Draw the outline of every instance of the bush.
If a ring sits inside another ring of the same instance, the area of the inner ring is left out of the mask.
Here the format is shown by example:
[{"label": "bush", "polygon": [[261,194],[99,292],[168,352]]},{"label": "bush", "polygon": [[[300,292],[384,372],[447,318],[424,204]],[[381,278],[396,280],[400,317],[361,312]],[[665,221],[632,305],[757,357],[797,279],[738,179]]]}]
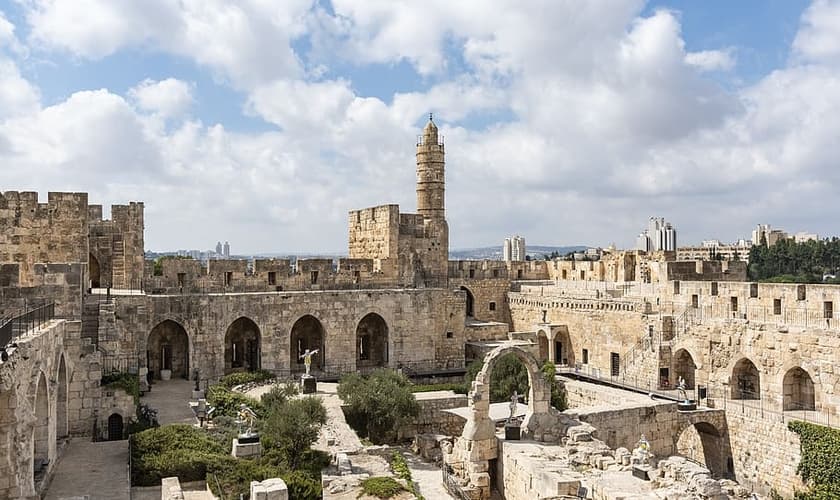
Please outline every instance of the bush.
[{"label": "bush", "polygon": [[800,421],[793,421],[788,424],[788,428],[800,436],[802,457],[797,470],[802,479],[809,487],[810,492],[797,494],[797,499],[806,500],[823,500],[840,498],[832,492],[840,491],[840,430]]},{"label": "bush", "polygon": [[398,428],[419,413],[419,406],[410,389],[411,383],[405,375],[390,369],[380,369],[375,371],[367,378],[354,373],[342,377],[338,387],[338,394],[347,406],[348,422],[362,437],[366,437],[375,443],[380,444],[395,440]]},{"label": "bush", "polygon": [[311,475],[301,471],[292,471],[280,476],[286,484],[289,492],[289,498],[293,500],[320,500],[322,497],[322,487],[320,479],[320,469],[317,475]]},{"label": "bush", "polygon": [[162,478],[177,476],[183,481],[204,480],[208,464],[216,460],[218,455],[226,455],[226,450],[202,430],[186,424],[175,424],[151,429],[131,435],[132,484],[139,486],[159,485]]},{"label": "bush", "polygon": [[238,372],[232,373],[221,378],[218,384],[227,388],[231,389],[236,386],[251,383],[260,382],[264,382],[274,378],[273,374],[264,370],[260,370],[252,372]]},{"label": "bush", "polygon": [[263,416],[263,409],[260,402],[241,393],[235,392],[222,385],[214,385],[209,387],[207,394],[207,403],[214,408],[213,418],[220,415],[230,417],[236,417],[241,404],[246,404],[259,416]]},{"label": "bush", "polygon": [[361,481],[362,493],[358,496],[368,495],[383,499],[387,499],[396,495],[405,490],[402,485],[392,478],[390,477],[372,477]]},{"label": "bush", "polygon": [[317,439],[321,426],[325,424],[327,419],[326,411],[320,399],[310,396],[304,398],[289,400],[284,404],[272,407],[270,414],[263,426],[262,441],[266,449],[276,449],[290,469],[297,469],[304,454]]},{"label": "bush", "polygon": [[134,434],[149,429],[159,427],[159,423],[157,419],[158,411],[146,404],[139,404],[136,409],[136,418],[128,423],[128,434]]},{"label": "bush", "polygon": [[286,403],[290,399],[299,394],[298,384],[288,383],[287,384],[277,385],[272,388],[269,392],[262,395],[261,399],[261,403],[267,412]]},{"label": "bush", "polygon": [[139,377],[135,374],[121,373],[112,373],[103,376],[100,383],[102,387],[113,390],[119,389],[124,391],[127,394],[133,396],[136,407],[139,402],[140,393],[139,386]]}]

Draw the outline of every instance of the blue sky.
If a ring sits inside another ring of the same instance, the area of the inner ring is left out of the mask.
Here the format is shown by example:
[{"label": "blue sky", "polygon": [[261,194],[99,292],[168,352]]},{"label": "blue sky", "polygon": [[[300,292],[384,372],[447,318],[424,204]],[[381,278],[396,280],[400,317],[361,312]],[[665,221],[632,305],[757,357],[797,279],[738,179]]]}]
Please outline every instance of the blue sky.
[{"label": "blue sky", "polygon": [[[147,245],[150,249],[209,248],[217,239],[233,241],[235,251],[341,251],[346,245],[346,210],[391,201],[413,211],[413,137],[433,110],[448,143],[448,204],[453,248],[494,244],[515,231],[540,244],[630,245],[649,215],[661,215],[676,223],[682,244],[712,238],[731,240],[747,236],[755,223],[766,223],[827,234],[833,231],[821,193],[830,193],[835,176],[824,174],[832,148],[821,127],[801,129],[811,116],[834,117],[837,102],[812,95],[814,88],[831,88],[838,78],[838,1],[685,1],[499,2],[494,6],[468,1],[420,9],[410,2],[290,1],[275,6],[218,0],[195,4],[153,0],[141,6],[128,0],[84,0],[72,11],[52,0],[1,1],[0,10],[9,29],[0,32],[0,63],[10,70],[0,89],[0,162],[21,167],[0,171],[1,189],[85,190],[95,203],[121,203],[141,196],[147,207]],[[810,202],[788,206],[791,199],[804,197]]]}]

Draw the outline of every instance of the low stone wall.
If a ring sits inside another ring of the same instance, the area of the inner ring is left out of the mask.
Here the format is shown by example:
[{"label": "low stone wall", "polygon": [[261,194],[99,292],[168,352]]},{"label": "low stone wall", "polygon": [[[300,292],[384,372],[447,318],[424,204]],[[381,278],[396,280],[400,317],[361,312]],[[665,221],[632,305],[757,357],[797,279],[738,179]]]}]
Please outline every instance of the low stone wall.
[{"label": "low stone wall", "polygon": [[573,470],[569,467],[565,468],[557,466],[557,460],[564,455],[553,456],[550,451],[561,447],[533,443],[499,440],[499,458],[494,476],[497,487],[507,500],[529,500],[541,498],[573,498],[577,496],[584,475]]},{"label": "low stone wall", "polygon": [[415,396],[420,406],[420,411],[411,424],[403,426],[399,431],[399,439],[409,439],[418,434],[439,434],[451,436],[461,435],[465,421],[463,418],[444,410],[468,406],[467,396],[463,394],[456,394],[451,391],[435,391],[426,393],[416,393]]},{"label": "low stone wall", "polygon": [[638,404],[645,401],[650,401],[650,398],[644,395],[601,385],[563,377],[560,384],[565,388],[568,408],[583,408],[595,406],[620,406],[630,404]]},{"label": "low stone wall", "polygon": [[680,425],[675,403],[656,401],[650,401],[650,403],[627,405],[621,407],[601,406],[572,410],[565,412],[597,429],[593,436],[603,441],[611,448],[623,447],[629,449],[634,449],[643,433],[651,445],[651,452],[658,457],[670,456],[675,453],[676,433]]},{"label": "low stone wall", "polygon": [[109,432],[109,418],[114,414],[120,415],[123,423],[123,436],[127,436],[127,428],[130,421],[134,420],[136,415],[136,410],[134,398],[123,390],[119,389],[109,389],[103,386],[96,426],[96,435],[93,439],[100,440],[106,440],[110,439]]}]

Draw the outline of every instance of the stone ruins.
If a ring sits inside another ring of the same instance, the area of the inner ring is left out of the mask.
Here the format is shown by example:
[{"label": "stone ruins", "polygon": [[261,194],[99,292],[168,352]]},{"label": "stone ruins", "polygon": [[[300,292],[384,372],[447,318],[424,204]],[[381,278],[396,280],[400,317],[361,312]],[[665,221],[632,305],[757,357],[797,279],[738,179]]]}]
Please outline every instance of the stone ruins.
[{"label": "stone ruins", "polygon": [[[839,426],[840,322],[835,312],[840,299],[839,286],[749,283],[743,262],[677,261],[675,252],[611,251],[599,261],[450,261],[445,204],[444,142],[431,119],[417,142],[417,213],[402,213],[396,204],[349,211],[348,258],[331,259],[216,260],[164,259],[158,264],[144,260],[144,203],[112,206],[110,220],[103,220],[101,205],[90,205],[86,193],[50,193],[46,204],[31,192],[0,193],[0,426],[0,498],[40,498],[70,436],[106,439],[110,430],[135,415],[132,397],[100,386],[101,375],[114,371],[136,374],[142,387],[159,378],[198,378],[202,384],[235,371],[263,369],[282,377],[299,377],[305,369],[301,354],[317,349],[310,370],[322,379],[384,366],[402,370],[413,377],[461,376],[469,360],[485,358],[485,367],[471,387],[466,421],[453,427],[451,416],[417,425],[426,433],[442,432],[456,438],[438,440],[447,484],[473,499],[490,498],[491,486],[509,498],[649,498],[655,494],[683,498],[734,498],[774,492],[787,498],[804,487],[795,471],[800,459],[800,438],[785,425],[791,418]],[[507,439],[490,416],[489,377],[496,359],[514,353],[528,367],[531,385],[519,439]],[[553,361],[571,408],[561,413],[550,406],[550,392],[538,369],[544,360]],[[634,478],[643,433],[653,458],[647,479]],[[677,385],[680,377],[697,410],[679,411]],[[435,421],[447,423],[447,432],[435,428]]]}]

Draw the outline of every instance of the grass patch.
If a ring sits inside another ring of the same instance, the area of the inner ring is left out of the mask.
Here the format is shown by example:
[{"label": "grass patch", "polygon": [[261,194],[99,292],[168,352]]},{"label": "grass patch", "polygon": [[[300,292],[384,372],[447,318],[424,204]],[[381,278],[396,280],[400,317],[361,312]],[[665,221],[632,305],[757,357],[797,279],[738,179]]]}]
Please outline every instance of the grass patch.
[{"label": "grass patch", "polygon": [[406,490],[401,484],[391,477],[372,477],[361,481],[362,490],[357,498],[367,495],[382,499],[388,499]]},{"label": "grass patch", "polygon": [[468,386],[464,383],[441,383],[439,384],[434,384],[412,385],[410,388],[412,393],[417,393],[439,391],[452,391],[458,394],[468,394]]}]

